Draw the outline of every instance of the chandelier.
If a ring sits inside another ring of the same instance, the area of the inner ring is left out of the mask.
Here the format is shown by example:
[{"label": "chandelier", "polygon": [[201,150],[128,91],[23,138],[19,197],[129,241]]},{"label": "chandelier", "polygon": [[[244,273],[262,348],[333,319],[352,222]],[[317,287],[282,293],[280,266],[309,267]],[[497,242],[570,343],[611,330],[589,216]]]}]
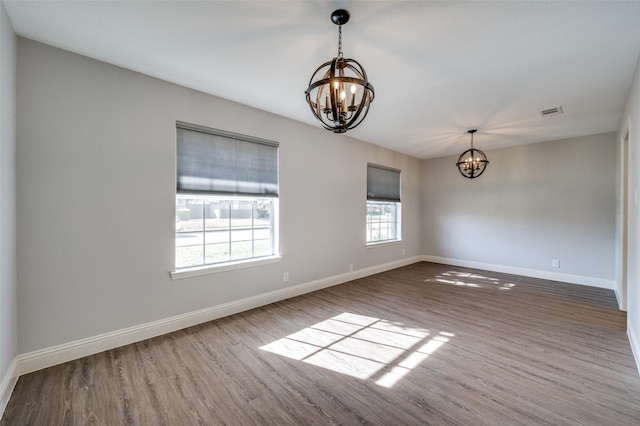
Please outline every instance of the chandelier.
[{"label": "chandelier", "polygon": [[456,164],[461,174],[465,177],[471,179],[475,178],[481,175],[489,162],[485,154],[481,151],[473,148],[473,136],[477,129],[467,130],[471,135],[471,148],[465,151],[460,155],[457,163]]},{"label": "chandelier", "polygon": [[324,128],[335,133],[343,133],[358,126],[366,116],[374,96],[373,86],[369,83],[365,70],[356,60],[343,58],[342,47],[342,26],[349,21],[350,16],[348,10],[340,9],[334,11],[331,15],[332,22],[338,26],[339,39],[338,44],[338,55],[330,61],[326,62],[316,69],[310,80],[309,86],[305,92],[306,100],[315,116]]}]

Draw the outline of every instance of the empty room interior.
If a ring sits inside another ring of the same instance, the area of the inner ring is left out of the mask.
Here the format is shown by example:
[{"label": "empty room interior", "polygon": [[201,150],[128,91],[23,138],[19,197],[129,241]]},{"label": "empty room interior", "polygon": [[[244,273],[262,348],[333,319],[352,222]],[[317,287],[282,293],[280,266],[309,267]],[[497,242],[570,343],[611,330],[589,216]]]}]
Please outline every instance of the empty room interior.
[{"label": "empty room interior", "polygon": [[0,1],[0,425],[51,424],[250,424],[640,425],[640,24],[640,1],[135,1]]}]

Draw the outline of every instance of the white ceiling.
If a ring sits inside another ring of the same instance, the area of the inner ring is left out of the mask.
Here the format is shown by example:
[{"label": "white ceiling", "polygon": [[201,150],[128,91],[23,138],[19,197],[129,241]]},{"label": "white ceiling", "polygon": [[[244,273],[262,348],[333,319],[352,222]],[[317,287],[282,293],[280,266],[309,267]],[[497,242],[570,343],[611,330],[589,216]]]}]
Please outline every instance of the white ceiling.
[{"label": "white ceiling", "polygon": [[[346,135],[423,159],[460,153],[469,145],[468,129],[478,128],[474,143],[483,150],[612,131],[618,128],[640,50],[640,1],[518,1],[172,1],[23,1],[3,0],[16,34],[319,127],[305,101],[304,93],[314,69],[337,54],[337,27],[330,20],[331,11],[345,7],[351,14],[350,22],[343,26],[343,56],[357,60],[364,66],[375,89],[375,99],[364,122]],[[565,114],[543,119],[538,111],[562,105]]]}]

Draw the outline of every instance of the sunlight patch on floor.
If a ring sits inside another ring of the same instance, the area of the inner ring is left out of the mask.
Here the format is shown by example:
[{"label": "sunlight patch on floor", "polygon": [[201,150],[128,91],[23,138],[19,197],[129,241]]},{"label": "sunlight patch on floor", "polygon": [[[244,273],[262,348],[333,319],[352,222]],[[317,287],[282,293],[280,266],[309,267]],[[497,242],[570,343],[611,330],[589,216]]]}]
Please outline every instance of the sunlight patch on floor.
[{"label": "sunlight patch on floor", "polygon": [[453,333],[434,333],[426,329],[408,326],[401,323],[350,313],[343,313],[339,315],[306,328],[261,347],[260,349],[364,380],[373,378],[379,386],[391,387],[416,367],[451,338]]},{"label": "sunlight patch on floor", "polygon": [[384,374],[381,378],[376,381],[378,385],[390,388],[426,359],[441,346],[450,340],[446,335],[450,336],[450,333],[439,333],[441,334],[434,337],[417,350],[409,354],[388,372]]},{"label": "sunlight patch on floor", "polygon": [[474,273],[457,271],[447,271],[438,276],[434,279],[425,279],[424,282],[428,282],[433,281],[445,284],[460,286],[464,286],[472,288],[494,288],[500,290],[509,290],[516,286],[512,283],[502,283],[499,279],[485,276]]}]

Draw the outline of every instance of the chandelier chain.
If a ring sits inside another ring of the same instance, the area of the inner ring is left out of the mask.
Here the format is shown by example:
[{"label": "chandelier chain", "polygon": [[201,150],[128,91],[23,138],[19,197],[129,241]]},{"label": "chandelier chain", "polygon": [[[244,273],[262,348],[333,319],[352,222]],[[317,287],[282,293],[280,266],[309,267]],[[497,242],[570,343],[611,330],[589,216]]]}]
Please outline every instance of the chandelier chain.
[{"label": "chandelier chain", "polygon": [[342,46],[342,25],[339,25],[339,34],[338,53],[338,57],[341,58],[343,57]]}]

